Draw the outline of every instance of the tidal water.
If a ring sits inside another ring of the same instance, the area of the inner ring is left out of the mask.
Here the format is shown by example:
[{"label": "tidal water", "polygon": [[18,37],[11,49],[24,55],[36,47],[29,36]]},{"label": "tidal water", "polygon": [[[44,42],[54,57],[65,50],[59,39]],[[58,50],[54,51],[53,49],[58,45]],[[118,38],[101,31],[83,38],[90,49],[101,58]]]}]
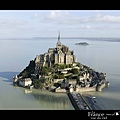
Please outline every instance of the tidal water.
[{"label": "tidal water", "polygon": [[[27,89],[13,86],[12,79],[12,77],[19,73],[20,72],[29,64],[30,60],[34,60],[36,56],[37,55],[42,54],[48,51],[48,48],[52,48],[56,47],[57,39],[58,38],[37,38],[31,39],[33,38],[29,39],[16,39],[12,40],[12,39],[8,40],[6,39],[2,40],[1,38],[0,43],[0,96],[0,109],[4,110],[5,109],[28,109],[51,110],[74,110],[74,109],[67,95],[62,93],[50,93],[46,91],[34,90],[31,91]],[[113,38],[112,39],[106,38],[108,39],[96,38],[92,39],[86,38],[87,39],[81,38],[70,38],[72,39],[65,38],[61,38],[61,42],[72,50],[74,50],[74,54],[76,55],[77,59],[77,61],[94,69],[99,72],[103,72],[107,73],[107,75],[106,79],[110,82],[110,86],[108,88],[104,88],[102,92],[92,92],[86,93],[96,97],[96,100],[98,105],[99,105],[102,110],[119,110],[120,108],[120,54],[119,56],[120,50],[120,42],[118,38],[117,39]],[[76,45],[74,44],[78,42],[87,42],[90,44],[86,46]]]},{"label": "tidal water", "polygon": [[[21,87],[13,86],[12,81],[12,75],[18,74],[14,72],[1,72],[0,75],[4,77],[0,77],[0,110],[74,110],[74,109],[67,95],[63,93],[53,93],[45,91],[36,90],[36,89],[31,90],[27,89]],[[9,77],[6,78],[6,77],[9,74]],[[7,75],[5,76],[2,75],[2,74]],[[11,73],[11,77],[10,75]]]}]

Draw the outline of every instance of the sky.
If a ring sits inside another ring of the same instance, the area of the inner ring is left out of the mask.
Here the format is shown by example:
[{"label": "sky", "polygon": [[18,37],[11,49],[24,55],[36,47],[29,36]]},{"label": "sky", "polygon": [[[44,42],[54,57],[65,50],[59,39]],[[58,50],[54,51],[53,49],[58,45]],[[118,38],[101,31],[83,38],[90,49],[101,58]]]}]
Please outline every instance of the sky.
[{"label": "sky", "polygon": [[60,30],[60,33],[61,37],[109,37],[113,38],[115,37],[119,38],[120,36],[120,10],[0,10],[0,38],[23,38],[42,37],[57,37]]}]

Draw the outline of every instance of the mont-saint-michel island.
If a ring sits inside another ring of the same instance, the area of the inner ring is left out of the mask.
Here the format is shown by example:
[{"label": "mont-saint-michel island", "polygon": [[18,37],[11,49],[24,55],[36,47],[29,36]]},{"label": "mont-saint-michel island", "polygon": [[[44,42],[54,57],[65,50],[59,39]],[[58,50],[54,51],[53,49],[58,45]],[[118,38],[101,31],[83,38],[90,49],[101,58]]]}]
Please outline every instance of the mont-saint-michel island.
[{"label": "mont-saint-michel island", "polygon": [[71,101],[76,109],[83,110],[88,110],[93,108],[86,102],[86,101],[82,95],[82,93],[87,92],[101,92],[104,88],[109,86],[109,82],[106,79],[106,73],[100,72],[97,71],[77,61],[77,58],[75,54],[74,55],[74,50],[69,50],[71,49],[67,46],[62,44],[61,40],[60,39],[60,33],[59,33],[57,42],[55,47],[53,48],[48,48],[48,51],[45,53],[41,53],[43,54],[36,55],[35,59],[30,61],[28,66],[27,66],[17,75],[13,77],[13,81],[14,85],[30,89],[37,89],[44,90],[55,93],[67,93]]}]

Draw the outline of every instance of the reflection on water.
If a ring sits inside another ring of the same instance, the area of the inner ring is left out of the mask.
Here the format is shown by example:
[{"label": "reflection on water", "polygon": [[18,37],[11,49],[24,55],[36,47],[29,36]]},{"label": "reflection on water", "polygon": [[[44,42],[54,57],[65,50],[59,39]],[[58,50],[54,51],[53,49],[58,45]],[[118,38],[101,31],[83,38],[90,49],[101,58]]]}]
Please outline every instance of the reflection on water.
[{"label": "reflection on water", "polygon": [[[3,110],[21,110],[74,110],[74,108],[71,103],[67,95],[68,94],[58,93],[59,94],[46,91],[41,91],[36,89],[32,89],[32,90],[16,86],[10,85],[14,82],[11,81],[13,76],[16,74],[16,71],[14,74],[11,72],[4,72],[0,73],[2,77],[0,77],[0,109]],[[7,75],[8,73],[8,77]]]},{"label": "reflection on water", "polygon": [[33,90],[29,89],[25,89],[24,92],[26,94],[32,93]]},{"label": "reflection on water", "polygon": [[21,88],[21,90],[22,90],[24,94],[29,94],[33,96],[37,102],[37,103],[42,105],[43,109],[58,109],[59,111],[59,109],[63,110],[61,109],[66,110],[74,110],[74,109],[66,93],[54,93],[46,91],[44,91],[33,89],[32,90],[28,89]]}]

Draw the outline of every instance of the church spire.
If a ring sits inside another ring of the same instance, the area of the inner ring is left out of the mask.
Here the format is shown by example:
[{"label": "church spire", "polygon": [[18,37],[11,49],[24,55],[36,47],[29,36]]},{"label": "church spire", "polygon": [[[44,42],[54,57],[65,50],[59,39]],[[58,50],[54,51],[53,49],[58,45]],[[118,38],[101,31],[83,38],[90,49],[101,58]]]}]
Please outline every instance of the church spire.
[{"label": "church spire", "polygon": [[58,41],[60,41],[60,32],[59,30]]},{"label": "church spire", "polygon": [[58,45],[56,46],[61,45],[60,38],[60,30],[59,32],[57,44]]}]

